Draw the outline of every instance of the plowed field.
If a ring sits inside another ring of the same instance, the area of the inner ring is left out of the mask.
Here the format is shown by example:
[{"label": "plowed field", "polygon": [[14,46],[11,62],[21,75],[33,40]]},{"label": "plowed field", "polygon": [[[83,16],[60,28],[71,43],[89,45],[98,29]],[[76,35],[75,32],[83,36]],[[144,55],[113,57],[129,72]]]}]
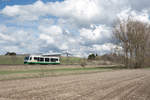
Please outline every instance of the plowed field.
[{"label": "plowed field", "polygon": [[0,100],[150,100],[150,69],[139,69],[135,70],[120,70],[103,72],[83,74],[72,75],[58,76],[53,76],[49,77],[24,79],[10,80],[0,81]]}]

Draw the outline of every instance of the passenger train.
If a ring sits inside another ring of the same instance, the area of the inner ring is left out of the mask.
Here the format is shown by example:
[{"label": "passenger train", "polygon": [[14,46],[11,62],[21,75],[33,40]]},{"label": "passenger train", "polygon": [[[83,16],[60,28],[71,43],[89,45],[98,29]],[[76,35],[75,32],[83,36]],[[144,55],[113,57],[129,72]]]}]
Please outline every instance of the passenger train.
[{"label": "passenger train", "polygon": [[30,56],[26,56],[24,59],[24,64],[60,64],[60,55],[28,55]]}]

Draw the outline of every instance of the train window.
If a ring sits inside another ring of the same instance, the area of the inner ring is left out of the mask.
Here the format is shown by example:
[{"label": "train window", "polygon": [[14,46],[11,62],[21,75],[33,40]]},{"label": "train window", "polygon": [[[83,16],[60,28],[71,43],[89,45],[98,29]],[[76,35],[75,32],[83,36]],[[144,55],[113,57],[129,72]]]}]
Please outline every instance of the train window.
[{"label": "train window", "polygon": [[45,58],[45,62],[49,62],[49,58]]},{"label": "train window", "polygon": [[34,57],[34,60],[38,60],[38,57]]},{"label": "train window", "polygon": [[44,58],[40,58],[40,61],[44,61]]},{"label": "train window", "polygon": [[32,60],[32,57],[30,57],[30,60]]},{"label": "train window", "polygon": [[56,58],[51,58],[51,62],[57,62],[59,60]]},{"label": "train window", "polygon": [[39,58],[40,57],[37,57],[37,61],[40,61]]}]

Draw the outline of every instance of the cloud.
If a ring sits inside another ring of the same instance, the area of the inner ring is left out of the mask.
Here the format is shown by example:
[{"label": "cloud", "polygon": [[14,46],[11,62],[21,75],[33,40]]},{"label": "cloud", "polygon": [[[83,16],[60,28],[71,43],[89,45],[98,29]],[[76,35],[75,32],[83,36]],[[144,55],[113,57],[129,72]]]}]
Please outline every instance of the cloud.
[{"label": "cloud", "polygon": [[[1,22],[0,29],[0,41],[1,49],[9,50],[13,50],[17,52],[33,53],[38,52],[47,52],[51,51],[56,52],[62,52],[62,50],[68,50],[77,56],[86,56],[90,53],[94,53],[93,48],[97,52],[101,54],[110,52],[116,46],[111,43],[112,25],[116,18],[123,19],[127,19],[131,15],[136,19],[146,23],[150,23],[150,4],[148,0],[139,1],[135,0],[76,0],[65,0],[61,2],[55,1],[57,2],[47,2],[45,3],[40,0],[38,0],[32,4],[24,5],[17,5],[7,6],[0,10],[0,19],[3,15]],[[9,20],[5,19],[4,17],[8,18]]]},{"label": "cloud", "polygon": [[5,41],[14,42],[15,40],[15,39],[7,35],[5,35],[1,33],[0,34],[0,39]]},{"label": "cloud", "polygon": [[12,7],[11,6],[7,6],[3,9],[1,13],[2,13],[8,16],[13,16],[11,17],[16,16],[18,15],[20,10],[19,7],[20,6],[16,6],[16,5]]},{"label": "cloud", "polygon": [[69,31],[65,30],[61,30],[63,29],[59,26],[57,25],[52,25],[48,27],[46,26],[40,26],[38,27],[39,31],[43,34],[40,34],[40,39],[44,40],[49,44],[53,45],[59,49],[63,50],[70,49],[68,48],[70,44],[70,46],[72,45],[69,43],[75,43],[75,40],[69,35]]},{"label": "cloud", "polygon": [[[91,25],[90,28],[85,28],[83,29],[82,27],[79,31],[79,35],[73,37],[71,33],[69,32],[66,34],[64,34],[65,30],[60,32],[62,32],[62,33],[58,35],[55,35],[51,34],[51,32],[47,30],[47,31],[44,30],[40,32],[45,32],[45,34],[49,35],[46,37],[51,37],[55,41],[54,44],[57,49],[61,51],[64,50],[68,50],[72,53],[79,56],[84,56],[82,55],[86,56],[91,52],[91,48],[93,48],[93,45],[97,44],[102,45],[104,43],[110,42],[111,34],[111,32],[110,27],[107,27],[103,25]],[[47,41],[51,40],[45,37],[44,39]],[[43,26],[40,26],[47,29],[51,30],[51,28],[47,28]],[[103,50],[100,52],[104,52],[106,50]],[[106,47],[111,48],[109,45]],[[55,31],[57,32],[59,33],[59,31]],[[59,26],[58,26],[56,27],[61,27]],[[53,33],[57,34],[55,32]]]},{"label": "cloud", "polygon": [[[114,19],[116,12],[117,14],[120,10],[125,8],[126,6],[126,2],[122,0],[119,2],[115,1],[117,0],[112,0],[108,1],[104,0],[66,0],[62,2],[53,2],[43,3],[43,2],[39,0],[34,3],[29,5],[21,5],[23,6],[17,5],[11,6],[7,6],[0,12],[3,14],[12,17],[17,17],[17,19],[22,20],[37,20],[42,16],[46,16],[48,15],[60,17],[69,19],[77,23],[78,24],[85,24],[96,23],[101,21],[108,22],[106,21],[111,21]],[[120,9],[118,11],[118,8],[122,8]],[[113,12],[112,10],[113,8]],[[109,17],[110,16],[112,17]]]},{"label": "cloud", "polygon": [[0,25],[0,32],[6,32],[7,31],[7,27],[4,25]]},{"label": "cloud", "polygon": [[137,0],[139,1],[135,0],[129,0],[129,4],[131,5],[132,9],[139,11],[143,11],[141,10],[145,9],[143,10],[148,9],[150,8],[150,5],[149,0]]},{"label": "cloud", "polygon": [[121,20],[126,20],[130,17],[131,17],[135,20],[137,20],[145,23],[149,23],[150,25],[150,18],[149,20],[150,15],[149,15],[147,10],[144,10],[140,12],[129,9],[127,9],[121,12],[122,13],[117,14],[117,17]]},{"label": "cloud", "polygon": [[95,26],[97,25],[91,25],[90,28],[86,29],[88,28],[83,28],[79,30],[80,34],[80,37],[83,42],[84,40],[84,43],[89,43],[87,42],[94,43],[100,43],[101,44],[106,42],[110,42],[111,38],[111,33],[112,35],[111,28],[109,27],[104,26],[106,25],[101,25]]},{"label": "cloud", "polygon": [[46,40],[48,44],[54,44],[55,42],[53,39],[53,38],[46,34],[40,34],[40,39],[45,40]]},{"label": "cloud", "polygon": [[38,1],[33,4],[29,5],[21,5],[23,6],[17,5],[11,6],[7,6],[0,12],[3,14],[8,16],[17,18],[18,20],[23,21],[28,20],[26,21],[38,20],[40,16],[41,16],[45,15],[47,10],[49,9],[45,8],[45,6],[43,2],[38,0]]},{"label": "cloud", "polygon": [[39,46],[41,42],[40,43],[39,38],[38,40],[33,32],[32,35],[30,30],[30,32],[26,30],[26,31],[22,29],[17,29],[6,26],[5,27],[5,31],[1,32],[0,35],[0,41],[1,39],[0,44],[1,45],[0,49],[4,51],[13,51],[19,53],[29,53],[38,52]]},{"label": "cloud", "polygon": [[93,45],[94,50],[98,51],[102,54],[112,52],[116,47],[117,46],[111,43],[106,43],[101,45],[94,44],[96,45]]},{"label": "cloud", "polygon": [[46,26],[39,26],[39,29],[41,32],[53,35],[61,35],[62,34],[62,30],[59,26],[53,25],[48,27]]},{"label": "cloud", "polygon": [[150,5],[148,2],[148,0],[140,1],[137,2],[136,0],[119,0],[121,1],[113,0],[83,0],[66,0],[62,2],[49,2],[45,3],[40,0],[39,0],[35,2],[35,3],[27,5],[21,5],[7,6],[3,9],[2,9],[1,13],[8,16],[13,17],[17,17],[17,19],[24,20],[40,20],[38,19],[42,16],[47,16],[47,15],[70,19],[71,20],[79,24],[85,24],[103,23],[109,23],[113,21],[116,17],[117,13],[119,13],[123,10],[130,8],[134,10],[138,10],[139,7],[142,10],[147,8],[148,10]]}]

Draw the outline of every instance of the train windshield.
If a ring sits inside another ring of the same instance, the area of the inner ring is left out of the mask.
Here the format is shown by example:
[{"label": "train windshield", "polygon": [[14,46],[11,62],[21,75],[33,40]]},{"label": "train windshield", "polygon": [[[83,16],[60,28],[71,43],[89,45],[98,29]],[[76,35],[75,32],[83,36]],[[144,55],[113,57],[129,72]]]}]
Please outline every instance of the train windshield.
[{"label": "train windshield", "polygon": [[29,56],[28,56],[23,59],[25,60],[29,60]]}]

